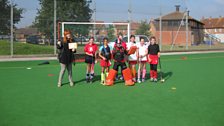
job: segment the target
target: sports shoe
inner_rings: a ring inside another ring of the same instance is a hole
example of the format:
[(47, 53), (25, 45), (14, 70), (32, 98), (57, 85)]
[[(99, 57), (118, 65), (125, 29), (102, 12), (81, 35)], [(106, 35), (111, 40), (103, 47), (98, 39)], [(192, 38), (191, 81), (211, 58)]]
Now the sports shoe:
[(155, 80), (152, 78), (150, 78), (150, 81), (153, 82)]
[(58, 83), (57, 87), (61, 87), (61, 83)]
[(123, 76), (120, 76), (119, 79), (122, 80), (124, 79)]
[(117, 82), (119, 79), (119, 77), (117, 75), (115, 79)]
[(74, 84), (72, 81), (70, 84), (71, 87), (75, 85)]
[(136, 81), (139, 83), (141, 83), (141, 80), (139, 79)]
[(146, 79), (142, 78), (142, 82), (145, 82), (145, 80)]
[(92, 84), (93, 83), (93, 79), (89, 79), (89, 83)]
[(154, 78), (154, 82), (157, 82), (158, 81), (157, 78)]
[(100, 84), (105, 85), (105, 82), (103, 81), (100, 82), (102, 83)]
[(131, 79), (134, 81), (132, 82), (136, 82), (136, 79), (135, 78)]

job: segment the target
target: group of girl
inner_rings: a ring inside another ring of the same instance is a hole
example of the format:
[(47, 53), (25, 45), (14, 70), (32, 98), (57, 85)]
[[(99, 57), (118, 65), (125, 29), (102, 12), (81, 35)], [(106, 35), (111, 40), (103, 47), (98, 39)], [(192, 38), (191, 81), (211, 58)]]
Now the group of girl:
[[(85, 56), (85, 63), (87, 64), (86, 73), (86, 83), (92, 83), (94, 79), (94, 67), (97, 62), (97, 55), (100, 59), (101, 73), (101, 84), (108, 86), (112, 86), (115, 82), (114, 83), (115, 79), (118, 75), (119, 67), (121, 71), (121, 75), (125, 82), (125, 85), (130, 86), (134, 85), (136, 82), (140, 83), (145, 81), (146, 73), (146, 64), (149, 63), (150, 65), (150, 81), (157, 82), (157, 69), (158, 59), (160, 56), (160, 52), (158, 44), (156, 44), (156, 37), (151, 37), (149, 43), (145, 43), (144, 38), (140, 38), (140, 43), (135, 43), (135, 36), (133, 35), (130, 36), (130, 42), (125, 43), (122, 39), (122, 35), (118, 35), (117, 40), (116, 38), (115, 43), (112, 47), (108, 43), (108, 38), (103, 38), (103, 44), (98, 50), (98, 46), (94, 43), (94, 39), (92, 36), (87, 43), (84, 48)], [(73, 54), (77, 51), (74, 49), (69, 49), (67, 44), (71, 42), (71, 33), (68, 31), (64, 31), (64, 38), (63, 42), (58, 42), (57, 47), (60, 51), (59, 56), (59, 61), (61, 65), (61, 70), (59, 76), (58, 83), (58, 87), (61, 87), (62, 83), (62, 78), (67, 67), (70, 82), (70, 86), (74, 85), (72, 78), (72, 64), (74, 56)], [(110, 69), (113, 60), (113, 67), (114, 68)], [(136, 70), (137, 65), (138, 65), (138, 69)], [(128, 66), (125, 64), (128, 63)]]

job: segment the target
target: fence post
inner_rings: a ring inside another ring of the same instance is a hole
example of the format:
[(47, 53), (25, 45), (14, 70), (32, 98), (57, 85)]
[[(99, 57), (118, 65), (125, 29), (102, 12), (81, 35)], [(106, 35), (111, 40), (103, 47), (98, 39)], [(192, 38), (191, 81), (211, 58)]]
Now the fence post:
[(162, 51), (162, 18), (161, 5), (160, 6), (160, 23), (159, 27), (160, 31), (160, 51)]
[(10, 41), (11, 45), (10, 44), (11, 51), (11, 57), (13, 57), (13, 38), (14, 40), (13, 35), (13, 0), (11, 0), (11, 15), (10, 13), (11, 17), (11, 31), (10, 29), (11, 33)]
[(56, 55), (56, 15), (57, 17), (56, 13), (56, 9), (57, 5), (56, 0), (54, 0), (54, 55)]
[(188, 28), (189, 22), (188, 21), (189, 11), (187, 10), (185, 14), (186, 14), (186, 50), (188, 50), (188, 39), (189, 35), (188, 37), (189, 32), (188, 34), (189, 30)]

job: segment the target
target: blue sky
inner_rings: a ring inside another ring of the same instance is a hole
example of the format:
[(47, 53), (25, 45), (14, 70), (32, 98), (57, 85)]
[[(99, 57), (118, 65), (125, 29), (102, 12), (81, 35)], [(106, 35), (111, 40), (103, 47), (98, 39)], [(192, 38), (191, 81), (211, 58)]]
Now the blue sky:
[(17, 27), (23, 27), (31, 25), (35, 18), (37, 12), (37, 8), (40, 8), (39, 1), (37, 0), (13, 0), (15, 4), (16, 3), (17, 4), (19, 8), (24, 8), (25, 10), (23, 15), (21, 15), (25, 18), (22, 18), (20, 22), (18, 23)]
[[(190, 16), (191, 16), (196, 19), (200, 20), (203, 16), (206, 17), (211, 17), (209, 16), (215, 17), (224, 16), (223, 11), (224, 13), (224, 0), (95, 0), (96, 2), (96, 20), (99, 20), (107, 22), (120, 21), (124, 21), (128, 20), (128, 15), (129, 1), (131, 1), (132, 13), (132, 20), (137, 21), (144, 20), (148, 20), (152, 18), (156, 18), (159, 17), (160, 9), (161, 6), (161, 10), (162, 14), (166, 14), (171, 12), (175, 10), (174, 6), (178, 4), (181, 5), (181, 10), (183, 11), (187, 7), (190, 11)], [(26, 10), (22, 17), (24, 17), (21, 21), (17, 26), (18, 27), (23, 27), (31, 25), (34, 20), (35, 17), (37, 12), (37, 8), (40, 8), (39, 1), (37, 0), (14, 0), (14, 4), (15, 3), (20, 7), (25, 9)], [(94, 3), (91, 3), (91, 8), (93, 8)]]

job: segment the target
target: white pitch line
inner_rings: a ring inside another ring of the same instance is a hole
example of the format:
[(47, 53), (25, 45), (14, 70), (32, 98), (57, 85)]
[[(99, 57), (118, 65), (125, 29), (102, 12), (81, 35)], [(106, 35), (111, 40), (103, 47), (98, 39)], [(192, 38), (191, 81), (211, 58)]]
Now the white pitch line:
[[(0, 56), (0, 62), (15, 61), (29, 61), (44, 60), (57, 60), (57, 57), (56, 56), (50, 57), (38, 57), (32, 56), (34, 57), (25, 57), (25, 56), (21, 58), (22, 57), (18, 58), (19, 57), (15, 58), (14, 57), (12, 58), (8, 56)], [(199, 54), (214, 53), (224, 53), (224, 50), (218, 50), (216, 51), (200, 51), (184, 52), (161, 52), (161, 55), (176, 55), (191, 54)]]

